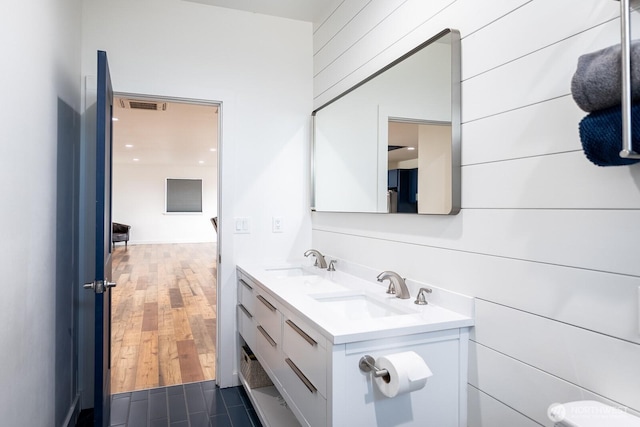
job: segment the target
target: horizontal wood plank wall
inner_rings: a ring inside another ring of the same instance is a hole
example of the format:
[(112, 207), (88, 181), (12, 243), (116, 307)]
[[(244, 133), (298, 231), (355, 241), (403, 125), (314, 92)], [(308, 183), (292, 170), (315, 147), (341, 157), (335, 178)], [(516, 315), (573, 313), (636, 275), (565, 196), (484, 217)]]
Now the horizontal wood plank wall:
[[(318, 107), (445, 27), (460, 29), (462, 40), (463, 85), (462, 170), (462, 211), (456, 217), (313, 213), (313, 246), (328, 254), (368, 266), (396, 270), (407, 277), (477, 297), (477, 325), (472, 335), (469, 386), (469, 426), (523, 425), (553, 425), (546, 414), (550, 403), (591, 399), (640, 411), (639, 389), (640, 331), (639, 319), (640, 265), (637, 258), (640, 229), (640, 166), (599, 168), (589, 163), (582, 152), (576, 126), (585, 114), (575, 105), (569, 92), (578, 56), (619, 42), (619, 2), (596, 0), (531, 0), (478, 2), (473, 0), (358, 1), (340, 3), (314, 30), (314, 103)], [(640, 36), (640, 13), (634, 13), (631, 20), (634, 38)]]

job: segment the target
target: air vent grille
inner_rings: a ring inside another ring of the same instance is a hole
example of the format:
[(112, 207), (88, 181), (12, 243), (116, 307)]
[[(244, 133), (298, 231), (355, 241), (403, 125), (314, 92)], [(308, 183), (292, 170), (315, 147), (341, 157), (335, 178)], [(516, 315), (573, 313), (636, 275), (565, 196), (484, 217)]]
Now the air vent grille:
[(167, 111), (167, 102), (158, 102), (138, 100), (120, 99), (120, 107), (127, 109), (132, 109), (152, 111)]
[(158, 104), (154, 103), (146, 102), (135, 101), (131, 101), (130, 104), (130, 108), (135, 109), (154, 110), (158, 110)]

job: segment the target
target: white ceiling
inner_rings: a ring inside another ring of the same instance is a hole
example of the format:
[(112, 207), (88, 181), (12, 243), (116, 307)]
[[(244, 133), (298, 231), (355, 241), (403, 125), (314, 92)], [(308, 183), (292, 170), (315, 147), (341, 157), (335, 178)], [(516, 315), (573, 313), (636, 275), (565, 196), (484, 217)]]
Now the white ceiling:
[(233, 9), (262, 14), (316, 23), (329, 14), (343, 0), (184, 0), (208, 5)]
[(113, 122), (113, 164), (169, 165), (184, 166), (217, 166), (218, 130), (218, 106), (212, 106), (181, 103), (167, 103), (167, 111), (153, 111), (137, 110), (121, 107), (120, 100), (125, 98), (115, 97), (113, 116), (118, 120)]
[(413, 151), (406, 148), (398, 149), (388, 152), (388, 163), (396, 163), (400, 161), (404, 161), (418, 158), (418, 135), (419, 125), (416, 123), (406, 123), (389, 121), (388, 126), (389, 133), (388, 138), (388, 145), (395, 145), (405, 147), (412, 147)]

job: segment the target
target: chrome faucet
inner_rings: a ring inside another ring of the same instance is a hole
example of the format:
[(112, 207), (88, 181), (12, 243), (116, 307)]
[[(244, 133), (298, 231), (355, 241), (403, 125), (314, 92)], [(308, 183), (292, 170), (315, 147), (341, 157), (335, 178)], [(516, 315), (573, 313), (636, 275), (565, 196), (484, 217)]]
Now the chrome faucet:
[(426, 305), (429, 303), (426, 299), (426, 294), (428, 293), (432, 293), (432, 289), (430, 288), (426, 288), (422, 287), (424, 288), (420, 288), (415, 301), (414, 302), (415, 304), (420, 305)]
[(305, 257), (312, 255), (315, 257), (315, 261), (314, 266), (325, 269), (327, 268), (327, 264), (325, 259), (323, 255), (317, 250), (313, 249), (308, 249), (304, 254)]
[(387, 293), (391, 293), (396, 294), (396, 297), (402, 299), (410, 299), (410, 294), (404, 279), (398, 274), (392, 271), (384, 271), (377, 276), (377, 280), (381, 282), (386, 279), (390, 280), (389, 288)]

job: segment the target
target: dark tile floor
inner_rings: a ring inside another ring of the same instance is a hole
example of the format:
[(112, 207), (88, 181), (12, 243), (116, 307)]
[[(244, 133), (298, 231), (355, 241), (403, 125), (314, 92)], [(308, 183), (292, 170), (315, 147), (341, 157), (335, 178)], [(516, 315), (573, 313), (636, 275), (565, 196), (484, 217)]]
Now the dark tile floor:
[(260, 422), (243, 388), (239, 387), (220, 389), (213, 380), (176, 386), (116, 394), (112, 396), (111, 415), (111, 427), (262, 427)]

